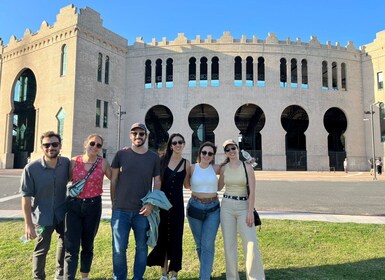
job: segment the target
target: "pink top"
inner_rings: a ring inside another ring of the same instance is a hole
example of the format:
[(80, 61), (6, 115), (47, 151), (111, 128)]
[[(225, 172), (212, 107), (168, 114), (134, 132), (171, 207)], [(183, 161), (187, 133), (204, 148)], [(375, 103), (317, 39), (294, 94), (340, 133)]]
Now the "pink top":
[[(95, 169), (88, 178), (86, 182), (83, 191), (76, 197), (81, 198), (91, 198), (96, 197), (101, 195), (103, 191), (103, 186), (104, 172), (102, 166), (103, 159), (101, 157)], [(75, 163), (73, 168), (72, 181), (76, 182), (82, 179), (87, 175), (88, 171), (84, 168), (85, 164), (82, 160), (82, 154), (76, 157)]]

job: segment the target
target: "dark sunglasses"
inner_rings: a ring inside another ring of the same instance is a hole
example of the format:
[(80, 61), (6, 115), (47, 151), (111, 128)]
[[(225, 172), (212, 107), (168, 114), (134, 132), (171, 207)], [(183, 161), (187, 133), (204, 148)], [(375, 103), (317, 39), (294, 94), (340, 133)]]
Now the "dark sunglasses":
[(233, 146), (229, 148), (225, 148), (225, 152), (229, 152), (230, 150), (234, 150), (233, 151), (237, 149), (237, 147), (235, 146)]
[(135, 137), (138, 135), (141, 137), (145, 136), (146, 133), (144, 132), (131, 132), (131, 136), (132, 135)]
[(178, 140), (180, 141), (173, 141), (171, 144), (174, 146), (178, 144), (181, 145), (185, 143), (183, 140)]
[(96, 144), (96, 147), (100, 149), (102, 146), (102, 144), (94, 142), (95, 141), (92, 141), (88, 144), (92, 147), (94, 147)]
[(51, 143), (43, 143), (42, 146), (47, 149), (51, 146), (54, 148), (56, 148), (61, 144), (58, 142), (53, 142)]
[(213, 152), (201, 151), (201, 154), (205, 156), (207, 155), (211, 157), (212, 156), (215, 154)]

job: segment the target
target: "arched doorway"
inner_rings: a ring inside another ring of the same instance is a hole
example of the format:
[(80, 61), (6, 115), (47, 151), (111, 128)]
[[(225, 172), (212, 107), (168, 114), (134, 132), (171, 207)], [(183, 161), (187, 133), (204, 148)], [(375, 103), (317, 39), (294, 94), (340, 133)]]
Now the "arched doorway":
[(324, 116), (324, 120), (323, 120), (325, 128), (329, 134), (328, 137), (328, 148), (329, 162), (329, 166), (335, 170), (340, 171), (344, 171), (343, 164), (344, 160), (346, 157), (345, 142), (345, 138), (344, 134), (347, 128), (347, 120), (345, 115), (343, 111), (338, 108), (334, 107), (327, 110)]
[(188, 119), (189, 125), (193, 131), (192, 138), (192, 142), (191, 161), (192, 163), (196, 162), (197, 157), (199, 148), (201, 144), (207, 141), (215, 142), (215, 136), (214, 132), (219, 122), (219, 117), (217, 112), (215, 108), (210, 105), (206, 104), (199, 104), (193, 108), (190, 112)]
[(262, 130), (265, 124), (265, 115), (261, 108), (256, 105), (252, 104), (246, 104), (238, 108), (235, 114), (234, 120), (236, 125), (240, 132), (238, 141), (240, 149), (243, 149), (247, 151), (256, 159), (257, 165), (255, 168), (256, 169), (262, 170), (262, 139), (260, 131)]
[(28, 158), (34, 150), (35, 126), (36, 111), (34, 107), (34, 103), (36, 95), (36, 77), (30, 69), (25, 69), (14, 83), (13, 92), (13, 119), (12, 142), (12, 152), (14, 155), (14, 168), (22, 168), (27, 164)]
[(173, 116), (170, 109), (163, 105), (156, 105), (149, 109), (145, 117), (145, 123), (149, 131), (150, 131), (148, 141), (149, 150), (150, 149), (156, 152), (164, 143), (167, 143), (169, 135), (168, 136), (168, 131), (171, 127), (173, 123)]
[(304, 133), (307, 129), (309, 124), (309, 119), (307, 114), (305, 110), (301, 107), (297, 105), (291, 105), (286, 108), (283, 112), (281, 116), (281, 123), (286, 132), (285, 138), (286, 154), (286, 163), (288, 171), (303, 171), (307, 170), (307, 162), (306, 141), (306, 137)]

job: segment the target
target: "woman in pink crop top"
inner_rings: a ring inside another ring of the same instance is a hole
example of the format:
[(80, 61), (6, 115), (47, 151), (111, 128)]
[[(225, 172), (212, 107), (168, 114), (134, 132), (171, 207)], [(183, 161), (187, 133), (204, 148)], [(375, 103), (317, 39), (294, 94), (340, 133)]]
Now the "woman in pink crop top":
[(99, 156), (100, 151), (103, 145), (103, 139), (100, 135), (94, 134), (90, 134), (84, 142), (85, 153), (74, 157), (71, 161), (70, 173), (72, 176), (72, 182), (76, 182), (84, 178), (98, 158), (97, 166), (86, 181), (83, 191), (76, 197), (68, 198), (68, 211), (65, 217), (65, 234), (64, 238), (65, 252), (65, 262), (66, 262), (64, 274), (65, 279), (75, 279), (78, 265), (80, 245), (82, 249), (80, 257), (80, 272), (83, 279), (88, 279), (93, 257), (94, 240), (98, 230), (102, 209), (101, 197), (103, 190), (103, 180), (105, 174), (110, 180), (111, 176), (111, 169), (107, 160)]

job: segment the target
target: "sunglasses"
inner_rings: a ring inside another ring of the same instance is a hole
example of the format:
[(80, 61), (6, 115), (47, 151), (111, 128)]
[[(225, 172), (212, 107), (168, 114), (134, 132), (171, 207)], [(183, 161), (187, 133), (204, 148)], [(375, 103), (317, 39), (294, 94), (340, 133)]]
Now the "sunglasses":
[(177, 144), (181, 145), (185, 143), (183, 140), (178, 140), (180, 141), (173, 141), (171, 144), (174, 146), (178, 145)]
[(140, 137), (144, 137), (146, 133), (144, 132), (131, 132), (131, 136), (132, 134), (135, 138), (138, 134)]
[(50, 143), (43, 143), (42, 146), (46, 149), (47, 149), (51, 146), (54, 148), (56, 148), (61, 144), (58, 142), (54, 142)]
[(235, 146), (233, 146), (231, 147), (223, 149), (226, 151), (224, 152), (230, 152), (230, 150), (234, 150), (233, 151), (237, 149), (237, 147)]
[(102, 144), (94, 142), (95, 141), (92, 141), (88, 144), (92, 147), (94, 147), (96, 144), (96, 147), (100, 149), (102, 146)]
[(213, 152), (201, 151), (201, 154), (205, 156), (207, 155), (211, 157), (212, 156), (215, 154)]

